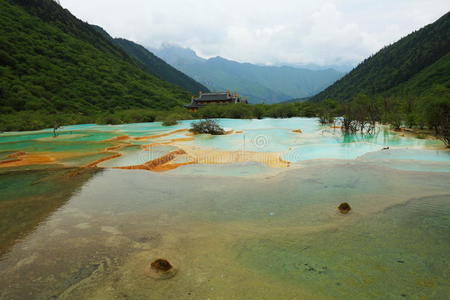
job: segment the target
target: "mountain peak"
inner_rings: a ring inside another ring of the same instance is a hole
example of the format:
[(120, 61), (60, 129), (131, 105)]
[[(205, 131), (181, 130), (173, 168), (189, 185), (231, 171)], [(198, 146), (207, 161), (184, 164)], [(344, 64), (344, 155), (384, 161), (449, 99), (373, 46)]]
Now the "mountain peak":
[(161, 48), (154, 49), (150, 49), (153, 53), (161, 58), (171, 65), (176, 65), (179, 61), (190, 62), (200, 62), (205, 60), (197, 55), (195, 51), (189, 48), (185, 48), (177, 45), (169, 44), (162, 44)]

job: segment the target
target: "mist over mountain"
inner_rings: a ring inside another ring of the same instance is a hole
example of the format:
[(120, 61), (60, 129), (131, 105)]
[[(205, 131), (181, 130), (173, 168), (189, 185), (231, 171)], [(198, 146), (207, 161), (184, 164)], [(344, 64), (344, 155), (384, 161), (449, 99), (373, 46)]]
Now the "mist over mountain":
[(340, 78), (345, 74), (330, 68), (313, 70), (302, 68), (287, 66), (264, 66), (247, 63), (241, 63), (220, 57), (215, 57), (207, 59), (200, 57), (191, 49), (170, 45), (165, 45), (159, 49), (149, 49), (154, 53), (168, 63), (204, 85), (213, 91), (224, 90), (236, 90), (242, 95), (248, 97), (251, 103), (276, 103), (296, 98), (302, 98), (312, 96), (323, 90)]
[(355, 66), (356, 65), (346, 64), (336, 64), (322, 65), (310, 63), (306, 64), (296, 63), (283, 63), (285, 64), (280, 64), (280, 66), (288, 66), (298, 68), (302, 68), (312, 70), (322, 70), (333, 69), (339, 72), (343, 73), (347, 73), (351, 71)]

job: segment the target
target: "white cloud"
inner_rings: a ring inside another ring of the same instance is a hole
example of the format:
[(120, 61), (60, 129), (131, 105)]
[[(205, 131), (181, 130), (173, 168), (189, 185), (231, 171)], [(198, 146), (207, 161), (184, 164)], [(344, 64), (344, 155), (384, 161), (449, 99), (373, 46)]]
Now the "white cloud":
[(447, 12), (448, 0), (380, 0), (376, 1), (362, 0), (280, 0), (276, 1), (254, 0), (97, 0), (60, 0), (61, 4), (78, 17), (89, 22), (103, 27), (115, 37), (123, 37), (150, 47), (158, 47), (165, 42), (191, 48), (206, 57), (219, 56), (240, 61), (268, 64), (291, 63), (314, 63), (323, 65), (337, 63), (356, 63), (377, 51), (382, 47), (431, 22)]

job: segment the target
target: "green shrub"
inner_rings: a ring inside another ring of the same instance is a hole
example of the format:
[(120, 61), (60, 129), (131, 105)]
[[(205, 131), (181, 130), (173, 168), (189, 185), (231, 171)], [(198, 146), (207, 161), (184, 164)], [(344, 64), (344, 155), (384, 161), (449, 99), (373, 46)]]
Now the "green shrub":
[(201, 121), (192, 123), (190, 131), (199, 134), (223, 135), (225, 133), (224, 129), (218, 125), (217, 121), (213, 120), (203, 120)]
[(177, 124), (178, 122), (177, 117), (173, 115), (169, 115), (162, 123), (163, 126), (172, 126)]

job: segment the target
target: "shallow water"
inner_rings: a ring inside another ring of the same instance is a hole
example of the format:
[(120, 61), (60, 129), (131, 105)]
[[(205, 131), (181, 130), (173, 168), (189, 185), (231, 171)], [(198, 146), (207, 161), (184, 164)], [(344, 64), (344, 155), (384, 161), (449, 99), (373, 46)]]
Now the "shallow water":
[[(51, 129), (34, 132), (0, 134), (0, 160), (5, 160), (11, 152), (21, 151), (31, 154), (50, 155), (57, 163), (84, 166), (88, 156), (101, 156), (105, 152), (122, 154), (113, 160), (102, 162), (99, 166), (108, 167), (127, 166), (145, 163), (146, 158), (154, 159), (168, 153), (167, 149), (173, 150), (168, 144), (175, 146), (185, 146), (224, 151), (243, 151), (271, 153), (279, 153), (281, 159), (293, 163), (316, 159), (354, 159), (362, 157), (366, 159), (410, 160), (450, 162), (450, 151), (436, 150), (428, 150), (432, 147), (442, 148), (443, 144), (439, 140), (427, 139), (418, 139), (413, 136), (392, 132), (381, 126), (373, 135), (342, 135), (339, 129), (334, 129), (318, 125), (317, 119), (299, 118), (285, 119), (240, 120), (226, 119), (218, 120), (221, 126), (236, 133), (221, 136), (199, 135), (188, 138), (185, 131), (179, 130), (189, 128), (192, 121), (182, 121), (174, 126), (164, 127), (159, 122), (121, 125), (81, 125), (62, 127), (55, 138)], [(160, 150), (153, 147), (151, 153), (141, 147), (153, 143), (160, 143), (168, 145), (166, 149)], [(132, 147), (105, 151), (105, 149), (125, 143)], [(379, 151), (384, 147), (391, 147), (390, 151)], [(303, 133), (291, 132), (299, 128)], [(121, 136), (126, 139), (113, 140)], [(77, 158), (81, 159), (77, 165)]]
[[(438, 141), (422, 140), (390, 134), (370, 138), (358, 136), (344, 138), (337, 133), (327, 133), (313, 120), (221, 120), (225, 126), (245, 133), (210, 138), (203, 136), (182, 143), (213, 149), (240, 150), (245, 136), (252, 151), (276, 151), (294, 163), (288, 168), (272, 168), (257, 162), (206, 165), (193, 164), (160, 173), (143, 170), (117, 170), (110, 167), (137, 164), (171, 152), (178, 144), (152, 146), (153, 153), (141, 151), (140, 145), (184, 137), (185, 131), (146, 141), (128, 141), (132, 144), (118, 150), (123, 156), (99, 164), (106, 169), (76, 167), (111, 154), (92, 150), (121, 145), (123, 141), (110, 141), (94, 138), (85, 152), (76, 149), (77, 156), (65, 157), (55, 164), (0, 168), (0, 299), (364, 299), (445, 299), (450, 292), (450, 162), (448, 151), (427, 148), (441, 145)], [(107, 132), (109, 136), (151, 136), (187, 127), (185, 123), (165, 129), (158, 124), (138, 124), (115, 126), (74, 126), (67, 128), (79, 140), (78, 128), (86, 136)], [(178, 270), (176, 276), (167, 280), (156, 280), (146, 275), (145, 268), (153, 259), (166, 257)], [(36, 145), (62, 151), (70, 139), (51, 139), (42, 141), (42, 135)], [(9, 141), (0, 141), (0, 151), (17, 143), (35, 143), (35, 133), (27, 133), (33, 140), (10, 141), (13, 134), (8, 134)], [(349, 202), (353, 209), (348, 215), (340, 215), (335, 208), (343, 201)], [(379, 150), (388, 142), (398, 145), (388, 150)], [(291, 132), (299, 123), (304, 135)], [(12, 152), (5, 152), (0, 161)], [(263, 135), (262, 142), (254, 140)]]

